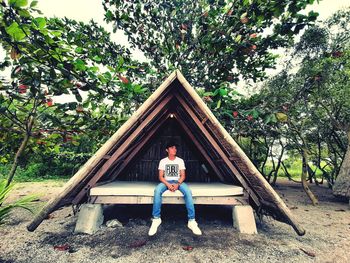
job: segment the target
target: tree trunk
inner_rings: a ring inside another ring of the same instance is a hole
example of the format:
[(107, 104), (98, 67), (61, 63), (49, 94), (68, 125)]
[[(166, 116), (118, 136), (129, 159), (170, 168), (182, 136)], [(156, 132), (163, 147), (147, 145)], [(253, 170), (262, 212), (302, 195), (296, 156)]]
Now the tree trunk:
[(279, 156), (277, 166), (274, 172), (273, 181), (272, 179), (271, 185), (276, 185), (276, 181), (278, 176), (278, 172), (280, 168), (282, 160), (284, 153), (285, 148), (282, 143), (280, 139), (279, 141), (280, 145), (282, 148), (282, 149)]
[(340, 168), (337, 178), (333, 187), (333, 194), (337, 196), (345, 197), (350, 198), (350, 130), (348, 131), (347, 132), (348, 142), (347, 149)]
[(34, 121), (34, 117), (32, 116), (30, 116), (28, 122), (26, 132), (23, 140), (19, 148), (16, 153), (11, 169), (8, 175), (7, 184), (7, 186), (11, 184), (17, 168), (19, 159), (23, 153), (26, 147), (29, 140), (32, 128)]
[(273, 146), (274, 140), (273, 140), (270, 151), (270, 155), (272, 164), (272, 169), (267, 176), (267, 180), (270, 184), (271, 177), (273, 173), (275, 170), (275, 164), (273, 156)]
[(264, 142), (267, 149), (267, 151), (265, 155), (264, 160), (261, 167), (261, 172), (264, 176), (265, 178), (265, 166), (268, 159), (269, 151), (270, 147), (269, 147), (266, 136), (264, 136)]
[(287, 177), (289, 181), (292, 181), (296, 183), (301, 183), (301, 181), (297, 181), (293, 179), (291, 175), (290, 175), (286, 166), (282, 160), (281, 163), (281, 164), (286, 176), (287, 176)]
[(314, 194), (313, 194), (308, 186), (307, 180), (308, 176), (308, 168), (307, 170), (308, 162), (308, 156), (307, 151), (306, 149), (302, 149), (302, 166), (303, 164), (302, 170), (302, 174), (301, 179), (303, 188), (307, 195), (310, 199), (313, 205), (317, 205), (318, 204), (318, 200)]

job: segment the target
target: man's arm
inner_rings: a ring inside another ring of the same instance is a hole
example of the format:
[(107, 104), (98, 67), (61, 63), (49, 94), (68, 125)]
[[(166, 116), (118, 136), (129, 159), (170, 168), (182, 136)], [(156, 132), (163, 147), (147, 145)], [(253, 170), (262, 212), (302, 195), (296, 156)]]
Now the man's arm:
[(167, 182), (164, 177), (164, 170), (159, 170), (159, 181), (165, 184), (170, 191), (174, 191), (171, 189), (173, 188), (172, 185)]
[(179, 185), (180, 184), (185, 181), (186, 176), (185, 171), (186, 170), (180, 170), (180, 179), (178, 181)]
[(182, 182), (184, 182), (186, 177), (185, 170), (183, 169), (184, 170), (180, 170), (180, 177), (178, 181), (178, 183), (173, 185), (175, 190), (174, 191), (178, 190), (179, 187)]

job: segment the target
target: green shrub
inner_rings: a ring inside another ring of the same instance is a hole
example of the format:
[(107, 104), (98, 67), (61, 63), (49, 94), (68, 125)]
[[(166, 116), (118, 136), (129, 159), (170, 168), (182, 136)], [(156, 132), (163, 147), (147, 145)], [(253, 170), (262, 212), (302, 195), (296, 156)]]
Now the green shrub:
[(0, 225), (4, 224), (6, 220), (12, 211), (12, 210), (16, 208), (20, 208), (25, 209), (33, 213), (34, 207), (33, 201), (39, 198), (38, 197), (37, 195), (31, 195), (23, 197), (20, 199), (14, 202), (10, 203), (5, 203), (6, 199), (8, 198), (9, 194), (13, 188), (14, 184), (10, 184), (9, 186), (6, 186), (7, 182), (7, 180), (0, 180)]
[[(288, 158), (283, 161), (283, 162), (286, 167), (288, 172), (292, 178), (300, 178), (302, 173), (302, 160), (294, 158)], [(272, 169), (272, 164), (269, 160), (266, 164), (265, 169), (265, 175), (269, 174), (269, 173)], [(278, 175), (280, 177), (286, 177), (285, 171), (284, 170), (282, 166), (281, 166), (279, 170)], [(321, 178), (323, 174), (323, 173), (320, 169), (316, 169), (316, 175), (317, 178)], [(316, 168), (316, 166), (312, 164), (310, 164), (311, 169), (314, 171)], [(327, 171), (331, 170), (328, 167)]]
[[(49, 165), (46, 163), (42, 162), (40, 163), (30, 163), (25, 166), (27, 167), (18, 166), (14, 179), (15, 182), (33, 182), (46, 180), (51, 179), (55, 180), (60, 179), (66, 179), (70, 178), (72, 174), (75, 170), (73, 170), (75, 167), (73, 163), (61, 164), (54, 163)], [(1, 167), (0, 173), (0, 179), (6, 179), (7, 174), (11, 167), (10, 165)]]

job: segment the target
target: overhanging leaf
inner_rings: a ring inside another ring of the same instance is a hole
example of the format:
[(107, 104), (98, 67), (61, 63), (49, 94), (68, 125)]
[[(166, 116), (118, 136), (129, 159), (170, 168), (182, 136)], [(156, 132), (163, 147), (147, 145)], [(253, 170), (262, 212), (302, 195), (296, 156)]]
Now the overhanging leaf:
[(33, 20), (35, 24), (39, 29), (43, 29), (46, 25), (46, 19), (41, 17), (38, 17)]
[(38, 1), (32, 1), (30, 5), (31, 8), (35, 7), (38, 3)]
[(288, 116), (284, 113), (280, 112), (275, 114), (277, 120), (281, 122), (287, 122), (288, 118)]
[(24, 7), (28, 5), (28, 0), (11, 0), (9, 1), (10, 5), (11, 5), (15, 7), (20, 7), (18, 8)]
[(6, 32), (16, 41), (20, 41), (26, 37), (25, 33), (23, 31), (19, 26), (17, 22), (13, 22), (10, 26), (6, 28)]

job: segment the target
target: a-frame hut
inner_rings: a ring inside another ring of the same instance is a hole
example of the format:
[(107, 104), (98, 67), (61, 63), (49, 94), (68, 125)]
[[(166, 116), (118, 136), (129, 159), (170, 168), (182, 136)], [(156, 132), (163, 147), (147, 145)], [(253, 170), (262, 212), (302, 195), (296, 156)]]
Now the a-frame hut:
[(204, 182), (220, 181), (226, 183), (242, 186), (249, 198), (250, 205), (260, 214), (269, 215), (280, 221), (290, 224), (299, 235), (303, 235), (305, 232), (295, 219), (286, 205), (220, 123), (180, 72), (175, 70), (131, 117), (81, 168), (67, 183), (60, 194), (49, 201), (46, 205), (27, 227), (29, 231), (34, 231), (41, 222), (52, 212), (60, 207), (70, 204), (78, 204), (87, 200), (90, 188), (100, 184), (117, 179), (131, 181), (157, 181), (157, 165), (160, 159), (164, 157), (164, 144), (170, 137), (176, 139), (181, 146), (178, 155), (185, 159), (187, 167), (187, 181)]

